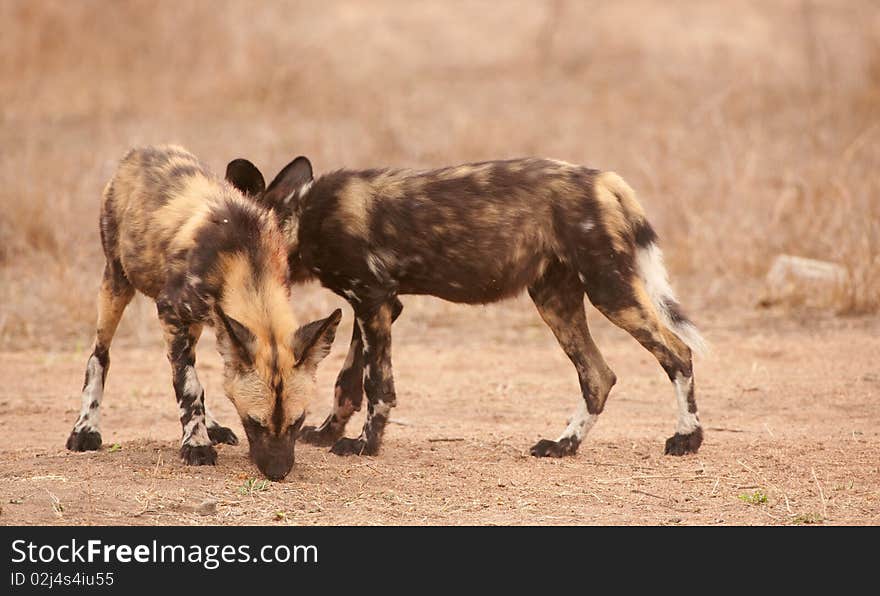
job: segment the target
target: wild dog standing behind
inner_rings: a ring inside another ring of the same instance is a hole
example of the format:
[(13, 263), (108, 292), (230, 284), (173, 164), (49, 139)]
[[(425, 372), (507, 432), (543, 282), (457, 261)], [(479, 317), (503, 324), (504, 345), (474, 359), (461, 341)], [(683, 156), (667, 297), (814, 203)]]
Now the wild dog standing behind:
[(184, 462), (192, 465), (215, 464), (215, 443), (238, 443), (233, 431), (218, 424), (206, 409), (203, 390), (195, 370), (195, 347), (205, 324), (215, 326), (219, 349), (224, 359), (224, 387), (241, 418), (249, 440), (251, 457), (265, 476), (278, 480), (288, 473), (294, 462), (294, 443), (308, 403), (314, 392), (316, 366), (330, 349), (342, 311), (297, 330), (290, 308), (285, 242), (272, 215), (225, 182), (216, 178), (192, 155), (178, 146), (135, 148), (122, 159), (116, 173), (104, 190), (100, 219), (101, 239), (106, 261), (98, 302), (97, 332), (93, 352), (88, 361), (82, 396), (82, 408), (66, 446), (75, 452), (100, 448), (99, 411), (109, 363), (109, 348), (122, 313), (137, 290), (155, 300), (165, 336), (183, 433), (180, 453)]
[[(627, 331), (656, 357), (673, 384), (679, 410), (677, 433), (666, 441), (666, 453), (676, 455), (697, 451), (703, 438), (694, 395), (691, 349), (703, 346), (700, 334), (682, 312), (669, 285), (655, 234), (632, 190), (618, 175), (548, 159), (521, 159), (478, 163), (427, 171), (398, 170), (336, 171), (313, 180), (311, 164), (301, 156), (289, 164), (266, 189), (261, 173), (247, 160), (235, 160), (227, 167), (227, 180), (277, 212), (288, 239), (290, 268), (295, 279), (313, 276), (351, 303), (357, 318), (348, 357), (337, 381), (334, 411), (319, 428), (303, 428), (304, 441), (332, 444), (334, 454), (376, 454), (389, 412), (396, 401), (391, 365), (391, 325), (402, 309), (398, 294), (427, 294), (460, 303), (490, 303), (527, 289), (541, 316), (577, 369), (583, 400), (557, 440), (541, 440), (530, 450), (535, 457), (573, 454), (602, 411), (616, 378), (590, 336), (583, 306), (584, 293), (604, 316)], [(347, 420), (361, 406), (363, 382), (368, 398), (368, 417), (358, 439), (341, 438)]]

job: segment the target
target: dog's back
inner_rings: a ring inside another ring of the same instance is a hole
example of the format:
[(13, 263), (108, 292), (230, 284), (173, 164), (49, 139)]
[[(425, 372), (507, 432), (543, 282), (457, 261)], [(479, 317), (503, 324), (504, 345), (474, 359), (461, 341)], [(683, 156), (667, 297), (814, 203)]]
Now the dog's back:
[(104, 191), (101, 219), (102, 242), (107, 259), (118, 261), (129, 280), (139, 291), (154, 298), (167, 286), (170, 276), (184, 272), (204, 277), (199, 281), (206, 283), (223, 258), (231, 253), (247, 256), (257, 277), (262, 270), (282, 277), (285, 268), (277, 225), (267, 213), (246, 199), (226, 182), (218, 178), (192, 154), (177, 146), (134, 148), (122, 159), (115, 175)]
[[(319, 261), (319, 269), (352, 270), (352, 255), (364, 255), (364, 269), (353, 274), (360, 281), (376, 278), (395, 284), (400, 294), (425, 293), (457, 302), (490, 302), (519, 293), (541, 275), (552, 260), (573, 260), (579, 252), (596, 244), (599, 250), (610, 244), (610, 237), (628, 233), (629, 221), (620, 215), (619, 206), (604, 204), (595, 189), (599, 171), (551, 159), (527, 158), (467, 164), (432, 170), (398, 170), (388, 169), (332, 172), (317, 179), (301, 202), (301, 222), (299, 226), (304, 262)], [(318, 246), (324, 255), (314, 254)]]

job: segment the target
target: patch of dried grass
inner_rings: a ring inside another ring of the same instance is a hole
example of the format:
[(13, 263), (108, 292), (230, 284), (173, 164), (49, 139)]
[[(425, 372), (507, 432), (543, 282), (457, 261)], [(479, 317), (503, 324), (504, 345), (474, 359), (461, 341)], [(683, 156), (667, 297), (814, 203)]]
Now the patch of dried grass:
[[(219, 171), (230, 158), (245, 155), (272, 173), (294, 155), (308, 153), (319, 170), (387, 164), (426, 166), (529, 154), (546, 155), (621, 172), (637, 190), (662, 237), (674, 277), (697, 279), (685, 301), (693, 310), (752, 300), (747, 291), (763, 277), (775, 253), (782, 252), (837, 262), (850, 271), (850, 285), (834, 306), (841, 312), (875, 311), (880, 305), (880, 141), (880, 17), (873, 2), (796, 1), (708, 5), (638, 1), (593, 6), (570, 1), (401, 5), (396, 2), (285, 3), (132, 1), (115, 3), (17, 0), (0, 5), (5, 34), (0, 37), (0, 95), (2, 99), (0, 215), (0, 346), (89, 341), (101, 259), (97, 230), (98, 195), (119, 156), (132, 144), (171, 141), (187, 145)], [(122, 337), (152, 336), (153, 311), (145, 306), (123, 323)], [(314, 288), (296, 293), (308, 316), (321, 314), (335, 300)], [(433, 301), (419, 302), (415, 310), (435, 308)]]

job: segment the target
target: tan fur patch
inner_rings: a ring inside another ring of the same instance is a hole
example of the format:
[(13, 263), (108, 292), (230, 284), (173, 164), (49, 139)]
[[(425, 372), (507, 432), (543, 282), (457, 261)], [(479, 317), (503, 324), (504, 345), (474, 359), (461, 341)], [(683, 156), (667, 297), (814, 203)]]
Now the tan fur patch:
[(171, 246), (175, 251), (189, 248), (193, 243), (195, 235), (203, 225), (215, 201), (205, 199), (217, 193), (216, 184), (200, 176), (193, 176), (186, 179), (182, 191), (178, 193), (162, 207), (155, 211), (152, 217), (152, 224), (162, 231), (163, 235), (173, 238)]
[(195, 156), (185, 153), (172, 152), (168, 155), (165, 163), (157, 169), (167, 175), (169, 175), (176, 168), (187, 166), (191, 166), (200, 169), (202, 168)]
[(243, 413), (269, 425), (274, 407), (274, 393), (268, 383), (282, 382), (283, 396), (284, 427), (292, 423), (305, 411), (314, 391), (314, 371), (296, 367), (292, 341), (296, 330), (296, 321), (290, 308), (289, 297), (285, 287), (277, 281), (271, 267), (267, 267), (268, 271), (256, 272), (245, 255), (234, 253), (221, 256), (225, 285), (221, 305), (225, 313), (249, 329), (256, 337), (253, 348), (255, 374), (252, 378), (245, 374), (239, 380), (230, 379), (230, 390), (239, 413)]
[[(635, 201), (633, 190), (614, 172), (603, 172), (594, 179), (594, 193), (605, 230), (611, 238), (614, 249), (619, 252), (624, 252), (630, 249), (630, 239), (632, 235), (632, 222), (628, 218), (627, 209), (639, 204)], [(640, 205), (637, 210), (641, 211)]]
[(490, 163), (485, 164), (466, 164), (418, 174), (429, 175), (421, 179), (427, 181), (431, 179), (444, 181), (459, 180), (470, 178), (479, 186), (483, 187), (488, 186), (491, 181), (491, 175), (494, 165)]
[(279, 343), (289, 344), (296, 329), (296, 322), (289, 305), (289, 296), (285, 287), (277, 282), (271, 272), (255, 272), (247, 256), (240, 253), (220, 255), (221, 269), (224, 273), (224, 285), (221, 306), (226, 313), (247, 327), (267, 344), (273, 339)]
[(383, 304), (379, 309), (376, 315), (369, 320), (368, 325), (372, 330), (379, 331), (385, 331), (389, 330), (392, 322), (392, 310), (390, 304)]
[(134, 295), (134, 289), (129, 289), (122, 295), (118, 296), (113, 294), (109, 281), (105, 279), (102, 283), (98, 296), (98, 313), (96, 339), (98, 345), (109, 347), (119, 322), (126, 307)]
[(373, 187), (369, 182), (361, 178), (354, 178), (339, 192), (338, 203), (338, 217), (348, 232), (363, 238), (369, 238), (369, 216), (370, 206), (373, 199)]
[(403, 198), (406, 194), (407, 189), (406, 178), (400, 175), (400, 171), (390, 170), (381, 174), (372, 180), (370, 184), (373, 196), (377, 198), (392, 200)]
[(663, 324), (656, 310), (641, 281), (637, 281), (632, 284), (632, 292), (640, 306), (625, 309), (614, 316), (617, 321), (624, 329), (642, 329), (650, 332), (654, 337), (654, 341), (666, 346), (681, 360), (686, 361), (690, 359), (690, 350), (676, 335)]
[(599, 175), (604, 186), (612, 191), (619, 198), (625, 213), (631, 222), (638, 222), (646, 220), (646, 215), (641, 205), (636, 198), (634, 191), (624, 179), (614, 172), (608, 171)]
[(545, 160), (563, 170), (569, 170), (578, 168), (579, 166), (566, 161), (555, 159), (549, 158)]
[(547, 193), (547, 189), (555, 193), (560, 196), (569, 197), (582, 197), (582, 188), (571, 181), (568, 177), (559, 175), (559, 171), (550, 171), (546, 184), (546, 189), (542, 189), (537, 192)]

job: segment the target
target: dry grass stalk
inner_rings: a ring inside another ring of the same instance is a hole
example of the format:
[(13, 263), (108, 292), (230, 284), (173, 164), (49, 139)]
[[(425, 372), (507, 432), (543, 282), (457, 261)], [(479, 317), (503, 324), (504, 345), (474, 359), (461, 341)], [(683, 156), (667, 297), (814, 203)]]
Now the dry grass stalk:
[[(674, 278), (694, 280), (687, 302), (694, 309), (753, 303), (772, 256), (783, 253), (841, 263), (850, 273), (847, 284), (830, 302), (838, 312), (872, 312), (880, 307), (880, 91), (880, 29), (871, 0), (813, 3), (808, 10), (802, 2), (669, 4), (639, 0), (624, 3), (514, 2), (450, 9), (444, 4), (347, 1), (301, 7), (309, 19), (290, 19), (284, 3), (135, 1), (115, 3), (11, 0), (0, 5), (0, 18), (8, 25), (0, 41), (0, 71), (2, 172), (0, 239), (0, 347), (86, 343), (94, 321), (94, 297), (101, 265), (96, 216), (100, 191), (120, 155), (132, 144), (173, 141), (188, 145), (218, 171), (231, 158), (244, 154), (272, 171), (299, 153), (307, 153), (319, 170), (391, 164), (417, 167), (530, 154), (546, 155), (620, 172), (638, 191), (663, 240)], [(119, 341), (161, 342), (153, 309), (135, 306), (123, 321)], [(315, 287), (297, 291), (297, 307), (304, 318), (325, 311), (334, 299)], [(409, 317), (439, 311), (435, 300), (408, 306)]]

